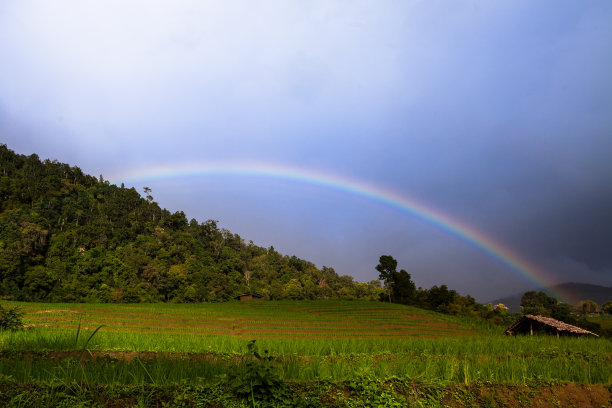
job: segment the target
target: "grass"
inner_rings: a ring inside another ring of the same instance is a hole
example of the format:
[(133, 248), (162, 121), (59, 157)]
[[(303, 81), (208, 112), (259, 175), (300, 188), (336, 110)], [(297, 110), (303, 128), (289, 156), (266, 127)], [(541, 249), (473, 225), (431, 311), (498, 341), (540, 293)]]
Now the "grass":
[(596, 323), (600, 325), (602, 329), (605, 329), (612, 330), (612, 315), (605, 315), (601, 316), (593, 317), (588, 317), (587, 320)]
[(394, 337), (408, 335), (436, 335), (442, 332), (471, 335), (475, 333), (468, 327), (462, 327), (454, 320), (449, 320), (418, 309), (368, 302), (332, 302), (336, 307), (331, 307), (325, 302), (283, 302), (232, 302), (221, 304), (173, 305), (163, 304), (141, 305), (100, 305), (32, 304), (24, 303), (18, 304), (26, 313), (26, 322), (33, 326), (40, 326), (49, 329), (75, 328), (82, 320), (89, 325), (105, 324), (110, 331), (169, 333), (187, 333), (240, 336), (255, 333), (261, 336), (287, 336), (289, 332), (311, 336), (345, 336), (382, 335)]
[[(570, 356), (549, 360), (533, 356), (520, 358), (484, 358), (480, 356), (460, 358), (456, 357), (426, 356), (419, 357), (391, 355), (344, 355), (331, 358), (318, 357), (305, 360), (297, 357), (284, 357), (276, 360), (276, 371), (282, 381), (313, 381), (317, 380), (344, 381), (366, 376), (380, 378), (392, 376), (410, 378), (422, 381), (434, 381), (445, 384), (467, 384), (475, 382), (489, 382), (522, 384), (534, 380), (557, 381), (591, 384), (610, 384), (612, 378), (609, 371), (610, 361), (606, 359), (587, 361)], [(166, 385), (188, 381), (192, 384), (210, 384), (244, 369), (245, 359), (222, 356), (202, 359), (184, 358), (135, 358), (131, 360), (113, 358), (108, 355), (80, 363), (77, 357), (57, 359), (46, 356), (39, 358), (29, 356), (16, 359), (0, 359), (0, 373), (19, 382), (37, 381), (74, 380), (96, 383), (109, 383), (132, 384), (149, 383), (159, 385)]]
[(174, 305), (168, 304), (132, 305), (11, 303), (21, 307), (25, 313), (24, 323), (34, 328), (24, 333), (0, 335), (0, 343), (3, 349), (48, 350), (69, 348), (72, 344), (68, 340), (79, 327), (86, 330), (105, 325), (92, 341), (91, 348), (105, 350), (227, 353), (241, 352), (247, 340), (254, 339), (280, 354), (321, 355), (344, 353), (407, 352), (406, 339), (474, 337), (478, 334), (471, 322), (403, 306), (372, 302), (314, 302), (234, 302), (219, 304)]
[[(597, 338), (509, 337), (502, 335), (503, 328), (465, 318), (447, 316), (410, 307), (374, 302), (321, 301), (303, 302), (254, 302), (215, 304), (148, 304), (126, 305), (104, 304), (42, 304), (9, 302), (25, 310), (25, 323), (35, 327), (24, 332), (0, 332), (0, 374), (20, 383), (30, 381), (76, 381), (95, 384), (144, 384), (167, 385), (188, 382), (192, 384), (213, 384), (245, 370), (249, 359), (245, 356), (247, 340), (256, 339), (260, 350), (269, 350), (274, 356), (275, 371), (282, 381), (348, 381), (358, 378), (386, 378), (391, 376), (449, 384), (471, 384), (477, 382), (524, 384), (534, 381), (560, 381), (584, 384), (612, 384), (612, 341)], [(101, 325), (105, 326), (93, 335), (94, 330)]]

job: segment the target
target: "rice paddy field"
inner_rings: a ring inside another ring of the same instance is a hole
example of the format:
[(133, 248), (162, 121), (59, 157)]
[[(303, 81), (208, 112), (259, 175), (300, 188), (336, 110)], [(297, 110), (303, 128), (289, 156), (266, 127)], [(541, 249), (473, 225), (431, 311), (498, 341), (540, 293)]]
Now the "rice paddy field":
[[(79, 395), (81, 399), (100, 406), (182, 406), (175, 401), (181, 394), (188, 400), (185, 406), (259, 406), (456, 406), (464, 406), (468, 398), (472, 406), (520, 406), (521, 401), (536, 406), (571, 406), (574, 397), (578, 406), (610, 406), (610, 390), (612, 382), (612, 342), (601, 338), (508, 337), (503, 335), (504, 328), (479, 321), (449, 316), (401, 305), (360, 301), (248, 301), (213, 304), (54, 304), (3, 302), (3, 306), (20, 306), (28, 330), (0, 333), (0, 401), (9, 406), (39, 406), (43, 397), (56, 404), (78, 394), (95, 392), (101, 399)], [(33, 389), (37, 398), (23, 405), (24, 391)], [(105, 398), (107, 392), (126, 392), (126, 398)]]

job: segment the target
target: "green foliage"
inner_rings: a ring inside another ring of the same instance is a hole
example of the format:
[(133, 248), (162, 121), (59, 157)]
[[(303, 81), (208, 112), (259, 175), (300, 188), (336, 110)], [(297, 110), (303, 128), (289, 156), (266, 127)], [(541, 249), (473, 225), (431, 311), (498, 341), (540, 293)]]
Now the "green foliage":
[(182, 211), (172, 213), (156, 204), (149, 187), (144, 188), (144, 198), (133, 188), (118, 187), (103, 179), (83, 174), (79, 168), (49, 160), (41, 161), (36, 155), (26, 156), (17, 154), (0, 144), (0, 297), (9, 300), (64, 302), (99, 302), (110, 303), (227, 301), (242, 293), (255, 292), (263, 294), (266, 299), (376, 299), (382, 289), (374, 283), (357, 283), (349, 276), (339, 276), (331, 267), (319, 269), (311, 262), (280, 254), (271, 247), (267, 249), (245, 242), (240, 236), (218, 226), (216, 221), (210, 220), (200, 223), (193, 219), (189, 221)]
[(607, 406), (611, 393), (603, 386), (586, 386), (553, 381), (531, 380), (521, 384), (513, 384), (484, 381), (458, 385), (427, 381), (405, 377), (386, 376), (378, 378), (365, 376), (348, 381), (331, 382), (319, 380), (311, 382), (286, 382), (291, 395), (282, 399), (270, 401), (262, 400), (255, 404), (235, 392), (228, 383), (196, 384), (190, 381), (181, 383), (156, 385), (147, 384), (127, 385), (116, 383), (85, 383), (77, 385), (33, 380), (21, 382), (11, 378), (0, 377), (0, 404), (8, 408), (28, 406), (33, 407), (125, 407), (129, 406), (144, 407), (225, 407), (229, 408), (262, 407), (294, 407), (303, 408), (326, 407), (345, 408), (370, 407), (462, 407), (466, 406), (483, 407), (526, 406), (576, 406), (576, 392), (591, 402), (590, 406)]
[(605, 314), (612, 315), (612, 300), (610, 300), (606, 302), (601, 306), (601, 310), (602, 314)]
[(408, 406), (409, 399), (395, 390), (393, 386), (384, 386), (390, 382), (395, 385), (399, 382), (397, 378), (388, 379), (384, 380), (368, 376), (361, 376), (347, 383), (347, 387), (353, 400), (358, 402), (357, 406), (393, 408), (400, 408)]
[(411, 276), (407, 271), (403, 270), (397, 271), (397, 262), (391, 255), (382, 255), (379, 259), (379, 263), (375, 268), (379, 273), (379, 279), (384, 282), (387, 292), (387, 296), (390, 303), (392, 302), (404, 304), (412, 304), (414, 300), (416, 289), (415, 285), (411, 278)]
[(599, 311), (599, 307), (596, 302), (588, 299), (586, 300), (582, 300), (578, 302), (577, 309), (580, 313), (584, 316), (597, 313)]
[(247, 345), (248, 351), (243, 359), (242, 366), (237, 368), (238, 372), (232, 375), (231, 384), (237, 394), (241, 395), (249, 399), (254, 407), (258, 401), (279, 401), (285, 399), (288, 395), (286, 387), (279, 375), (280, 369), (278, 360), (266, 350), (260, 355), (255, 340), (250, 340)]
[(558, 305), (559, 303), (556, 298), (552, 297), (541, 291), (529, 291), (524, 293), (521, 299), (521, 310), (523, 314), (527, 314), (540, 315), (552, 317), (562, 320), (559, 315), (564, 313), (563, 311), (557, 312)]
[(5, 308), (0, 305), (0, 330), (5, 330), (14, 331), (23, 329), (24, 326), (23, 321), (24, 312), (18, 307), (11, 307)]

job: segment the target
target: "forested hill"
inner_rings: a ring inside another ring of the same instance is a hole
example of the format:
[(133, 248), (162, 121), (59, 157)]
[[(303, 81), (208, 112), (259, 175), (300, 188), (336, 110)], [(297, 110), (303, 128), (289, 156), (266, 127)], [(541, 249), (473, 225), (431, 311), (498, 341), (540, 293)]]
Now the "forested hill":
[(272, 248), (259, 247), (218, 226), (212, 219), (199, 224), (195, 219), (188, 221), (183, 211), (172, 213), (159, 207), (149, 192), (143, 197), (133, 188), (126, 188), (83, 173), (79, 168), (49, 160), (41, 161), (37, 155), (24, 156), (14, 153), (5, 144), (0, 147), (0, 298), (33, 301), (94, 302), (145, 302), (168, 301), (179, 302), (224, 301), (244, 292), (257, 292), (270, 299), (363, 298), (378, 299), (381, 290), (379, 282), (357, 283), (349, 276), (340, 276), (331, 268), (318, 269), (313, 263), (291, 256), (283, 256)]

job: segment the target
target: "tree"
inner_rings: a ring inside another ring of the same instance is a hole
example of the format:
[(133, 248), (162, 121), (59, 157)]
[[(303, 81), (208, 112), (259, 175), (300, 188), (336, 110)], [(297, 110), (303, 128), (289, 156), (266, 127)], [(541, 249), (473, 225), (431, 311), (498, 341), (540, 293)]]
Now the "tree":
[(501, 312), (501, 313), (505, 313), (507, 312), (509, 308), (502, 303), (500, 303), (492, 307), (494, 309), (492, 310), (497, 310)]
[(606, 302), (601, 306), (601, 312), (603, 313), (612, 315), (612, 300), (610, 300)]
[(598, 309), (598, 304), (591, 300), (582, 300), (578, 302), (578, 309), (581, 314), (585, 316), (589, 314), (592, 314), (597, 313)]
[(298, 279), (292, 279), (287, 283), (285, 284), (282, 290), (282, 295), (284, 299), (289, 299), (293, 300), (302, 299), (302, 288), (301, 284)]
[(557, 304), (557, 299), (549, 296), (544, 292), (529, 291), (524, 293), (521, 299), (521, 310), (523, 314), (529, 314), (551, 316), (553, 307)]
[(391, 255), (384, 255), (379, 258), (379, 263), (376, 267), (376, 269), (379, 273), (379, 279), (384, 282), (390, 304), (392, 302), (398, 302), (404, 304), (413, 303), (416, 293), (416, 287), (414, 283), (411, 279), (411, 275), (403, 269), (397, 272), (397, 262)]
[(388, 255), (382, 255), (379, 259), (379, 263), (375, 268), (379, 273), (379, 279), (383, 281), (388, 295), (389, 303), (393, 302), (392, 301), (392, 297), (393, 283), (395, 280), (395, 276), (397, 273), (397, 262), (392, 256)]
[(427, 302), (432, 310), (436, 310), (442, 312), (447, 312), (449, 305), (453, 303), (457, 295), (456, 291), (448, 289), (447, 285), (441, 285), (440, 287), (434, 286), (428, 291), (427, 298)]
[(416, 293), (416, 287), (414, 283), (411, 279), (411, 275), (403, 269), (395, 275), (395, 279), (393, 283), (393, 291), (397, 298), (399, 296), (399, 303), (406, 304), (413, 303)]
[(542, 291), (530, 291), (525, 293), (524, 293), (521, 299), (521, 310), (523, 314), (527, 314), (540, 315), (554, 318), (573, 325), (576, 321), (572, 316), (573, 308), (572, 306), (562, 302), (560, 302), (555, 298), (548, 295)]
[(151, 196), (152, 189), (146, 186), (143, 188), (146, 198), (147, 202), (150, 204), (152, 203), (154, 199), (152, 195)]

